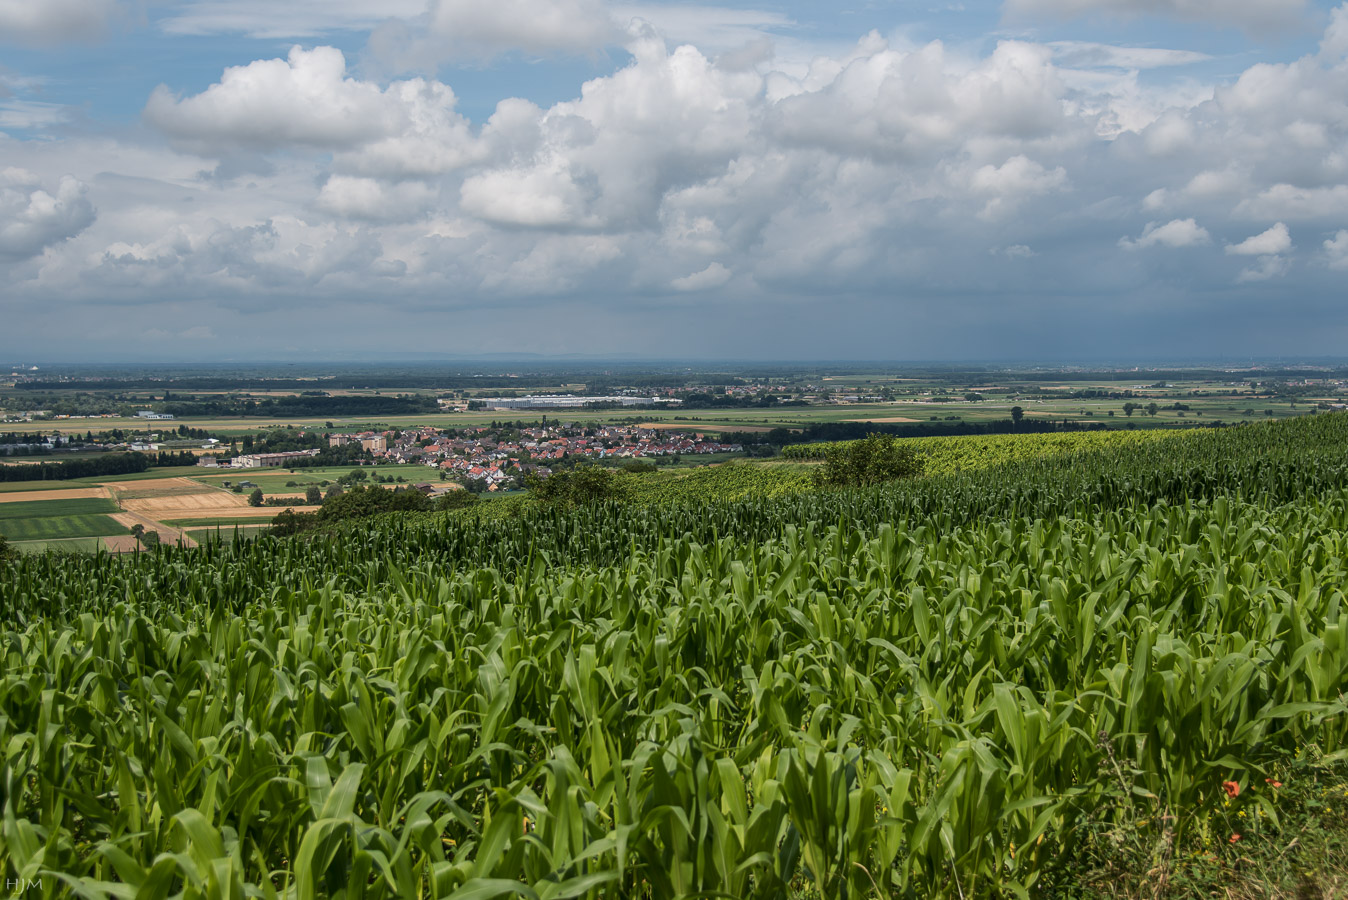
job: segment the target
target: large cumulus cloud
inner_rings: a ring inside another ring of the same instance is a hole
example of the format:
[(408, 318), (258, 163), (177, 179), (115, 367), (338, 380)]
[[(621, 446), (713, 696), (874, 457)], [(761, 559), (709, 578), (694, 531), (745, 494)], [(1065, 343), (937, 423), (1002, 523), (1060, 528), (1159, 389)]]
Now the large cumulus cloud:
[(456, 97), (448, 85), (419, 78), (394, 82), (385, 88), (348, 76), (344, 54), (332, 47), (320, 47), (307, 51), (296, 45), (285, 59), (262, 60), (225, 70), (221, 81), (199, 94), (181, 99), (162, 86), (150, 96), (144, 117), (184, 147), (208, 155), (300, 148), (337, 153), (337, 166), (363, 173), (399, 176), (435, 174), (454, 169), (479, 156), (467, 122), (455, 112)]
[[(125, 145), (88, 149), (86, 169), (13, 144), (42, 182), (6, 193), (10, 220), (28, 222), (7, 259), (29, 258), (23, 291), (67, 299), (199, 292), (240, 308), (264, 296), (303, 306), (390, 293), (418, 308), (482, 309), (559, 297), (627, 311), (646, 305), (792, 303), (821, 295), (861, 298), (881, 310), (940, 298), (969, 297), (1160, 297), (1158, 286), (1255, 293), (1274, 281), (1328, 277), (1347, 265), (1348, 11), (1336, 11), (1317, 52), (1287, 62), (1254, 64), (1226, 83), (1138, 78), (1139, 67), (1181, 66), (1204, 57), (1189, 51), (1003, 40), (982, 54), (936, 41), (914, 46), (873, 33), (800, 64), (778, 63), (768, 47), (723, 54), (669, 42), (648, 22), (624, 25), (629, 61), (552, 106), (506, 97), (483, 122), (464, 118), (450, 83), (430, 76), (384, 81), (354, 70), (339, 50), (321, 46), (226, 69), (213, 86), (182, 96), (161, 87), (149, 100), (143, 118), (170, 143), (154, 160)], [(611, 12), (596, 6), (576, 9), (579, 32), (556, 31), (557, 47), (573, 50), (609, 34)], [(489, 35), (493, 13), (444, 2), (429, 10)], [(85, 194), (59, 180), (67, 170), (89, 185)]]
[(0, 260), (24, 260), (42, 253), (45, 249), (71, 238), (85, 229), (95, 219), (95, 211), (87, 196), (86, 186), (74, 177), (67, 175), (60, 178), (54, 190), (45, 189), (33, 173), (12, 167), (0, 171)]

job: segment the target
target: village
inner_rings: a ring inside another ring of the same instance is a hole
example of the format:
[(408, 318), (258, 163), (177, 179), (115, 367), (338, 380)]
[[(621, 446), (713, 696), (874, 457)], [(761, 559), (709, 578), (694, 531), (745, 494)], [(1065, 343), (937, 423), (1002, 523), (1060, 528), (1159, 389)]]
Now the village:
[(546, 477), (556, 468), (582, 460), (642, 460), (671, 459), (682, 456), (742, 452), (742, 445), (721, 443), (696, 434), (677, 433), (636, 426), (587, 426), (561, 424), (536, 427), (512, 428), (473, 427), (457, 429), (449, 433), (429, 427), (413, 430), (327, 435), (330, 448), (359, 443), (376, 462), (422, 465), (439, 471), (443, 479), (462, 482), (470, 488), (493, 492), (520, 485), (526, 473)]

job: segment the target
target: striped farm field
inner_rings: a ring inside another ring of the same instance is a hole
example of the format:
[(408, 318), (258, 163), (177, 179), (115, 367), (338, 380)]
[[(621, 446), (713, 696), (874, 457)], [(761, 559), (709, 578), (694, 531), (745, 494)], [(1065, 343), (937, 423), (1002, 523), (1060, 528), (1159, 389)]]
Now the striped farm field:
[(30, 500), (0, 503), (0, 534), (10, 541), (43, 541), (73, 538), (84, 538), (125, 533), (126, 529), (109, 516), (118, 512), (116, 504), (105, 497), (86, 497), (74, 499)]
[[(916, 447), (924, 463), (923, 472), (928, 475), (941, 475), (990, 468), (1010, 463), (1076, 453), (1089, 453), (1155, 442), (1183, 441), (1202, 432), (1155, 429), (986, 435), (899, 439), (899, 443)], [(830, 451), (845, 447), (850, 441), (790, 445), (782, 449), (784, 458), (798, 460), (823, 459)]]
[(969, 900), (1024, 898), (1339, 897), (1348, 881), (1348, 602), (1348, 413), (1007, 458), (864, 489), (812, 490), (800, 467), (721, 466), (707, 476), (658, 478), (619, 499), (562, 506), (528, 498), (479, 504), (463, 513), (387, 514), (305, 534), (96, 555), (21, 554), (0, 564), (0, 868), (8, 881), (41, 882), (42, 897), (528, 900), (689, 900), (693, 898)]
[(231, 529), (237, 526), (256, 526), (269, 525), (282, 508), (272, 508), (266, 514), (234, 517), (198, 517), (181, 519), (177, 518), (168, 518), (161, 520), (167, 525), (188, 528), (213, 528), (217, 525), (226, 529)]
[(42, 481), (0, 482), (0, 497), (14, 494), (70, 490), (77, 489), (87, 490), (91, 489), (87, 483), (79, 481), (67, 481), (51, 480)]
[(266, 532), (268, 526), (264, 524), (240, 524), (236, 527), (234, 523), (221, 523), (218, 527), (202, 528), (190, 528), (184, 533), (199, 544), (214, 540), (228, 543), (238, 539), (253, 538)]
[(127, 529), (106, 515), (76, 515), (47, 516), (18, 519), (0, 518), (0, 535), (11, 541), (49, 540), (71, 538), (94, 537), (127, 533)]
[(75, 499), (35, 500), (0, 503), (0, 522), (25, 519), (106, 513), (114, 513), (118, 511), (117, 505), (105, 497), (88, 497)]
[(83, 537), (40, 541), (29, 541), (17, 542), (13, 545), (21, 552), (28, 553), (40, 553), (48, 551), (63, 552), (79, 552), (84, 553), (93, 552), (99, 549), (102, 538), (98, 537)]

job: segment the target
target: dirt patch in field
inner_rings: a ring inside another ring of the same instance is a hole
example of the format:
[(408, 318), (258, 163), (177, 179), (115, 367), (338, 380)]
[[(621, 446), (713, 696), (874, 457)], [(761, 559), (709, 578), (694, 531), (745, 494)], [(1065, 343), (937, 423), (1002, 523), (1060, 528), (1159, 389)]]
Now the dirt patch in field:
[(141, 513), (129, 511), (112, 515), (112, 519), (125, 526), (131, 528), (138, 524), (142, 525), (146, 531), (156, 531), (159, 535), (161, 543), (177, 545), (180, 541), (184, 547), (197, 547), (197, 542), (188, 537), (179, 529), (166, 525), (155, 519)]
[(125, 510), (156, 515), (168, 515), (172, 518), (180, 518), (187, 513), (215, 514), (219, 510), (249, 509), (246, 495), (210, 490), (200, 493), (119, 500)]
[(848, 422), (859, 423), (912, 423), (921, 421), (921, 420), (908, 417), (891, 416), (889, 417), (857, 418), (844, 420)]
[(134, 536), (130, 535), (120, 535), (118, 536), (108, 536), (101, 539), (105, 547), (111, 552), (117, 553), (136, 552), (140, 546), (138, 539)]
[(23, 501), (36, 501), (99, 498), (104, 498), (108, 496), (107, 490), (101, 487), (93, 488), (66, 489), (60, 490), (0, 493), (0, 503)]

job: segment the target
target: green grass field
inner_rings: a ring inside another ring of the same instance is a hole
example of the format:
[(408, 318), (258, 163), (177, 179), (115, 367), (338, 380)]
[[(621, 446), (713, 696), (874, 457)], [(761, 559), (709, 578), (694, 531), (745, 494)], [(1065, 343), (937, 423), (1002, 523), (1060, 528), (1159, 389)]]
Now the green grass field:
[(47, 516), (24, 519), (0, 519), (0, 534), (12, 541), (45, 540), (107, 536), (128, 533), (128, 529), (106, 515), (66, 515), (62, 516)]
[(49, 550), (60, 552), (74, 552), (91, 553), (97, 551), (101, 543), (100, 537), (83, 537), (62, 539), (15, 542), (11, 545), (23, 553), (39, 553)]
[(181, 477), (188, 477), (202, 470), (195, 466), (177, 466), (173, 467), (151, 468), (143, 472), (108, 476), (93, 476), (75, 480), (86, 485), (92, 483), (115, 483), (127, 481)]
[(223, 530), (229, 530), (236, 526), (265, 526), (270, 525), (276, 515), (283, 511), (285, 507), (271, 507), (269, 512), (264, 515), (232, 518), (209, 518), (201, 517), (177, 519), (160, 519), (166, 525), (182, 528), (208, 528), (212, 530), (217, 527)]
[[(192, 480), (214, 487), (221, 487), (225, 480), (236, 484), (241, 481), (249, 481), (257, 485), (266, 493), (302, 490), (309, 484), (318, 484), (323, 481), (333, 482), (352, 471), (356, 466), (301, 468), (292, 473), (284, 469), (229, 469), (216, 472), (198, 469)], [(391, 465), (377, 467), (377, 472), (381, 477), (402, 475), (410, 483), (438, 480), (437, 472), (426, 467), (408, 465), (396, 466)], [(294, 486), (287, 487), (287, 482), (295, 482)], [(370, 474), (371, 469), (366, 466), (365, 471)]]
[(46, 541), (71, 538), (90, 538), (127, 533), (127, 529), (106, 515), (118, 511), (117, 505), (107, 498), (87, 498), (81, 499), (20, 501), (0, 504), (0, 534), (12, 541)]
[(0, 504), (0, 521), (21, 520), (36, 518), (113, 513), (120, 511), (115, 503), (105, 498), (83, 498), (79, 499), (18, 501)]
[(51, 481), (11, 482), (0, 482), (0, 493), (19, 493), (88, 488), (89, 484), (85, 482), (75, 481), (64, 481), (55, 480)]

